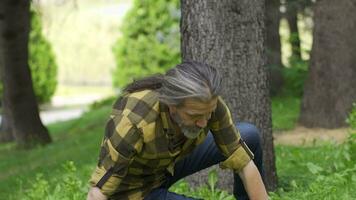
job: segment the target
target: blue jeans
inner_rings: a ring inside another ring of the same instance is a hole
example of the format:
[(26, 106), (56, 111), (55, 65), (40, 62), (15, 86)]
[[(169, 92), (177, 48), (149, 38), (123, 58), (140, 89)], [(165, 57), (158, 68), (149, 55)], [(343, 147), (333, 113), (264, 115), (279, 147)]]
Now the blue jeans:
[[(162, 186), (151, 191), (145, 198), (145, 200), (192, 200), (194, 199), (168, 191), (168, 188), (180, 179), (206, 168), (219, 163), (227, 159), (220, 152), (214, 141), (214, 139), (211, 133), (208, 133), (208, 135), (204, 142), (194, 149), (194, 151), (182, 160), (176, 163), (174, 171), (174, 176), (168, 177), (166, 182)], [(246, 143), (250, 149), (254, 154), (254, 162), (263, 177), (262, 164), (262, 150), (261, 148), (258, 130), (254, 125), (247, 123), (238, 123), (236, 127), (239, 129), (241, 136)], [(247, 200), (249, 199), (245, 190), (242, 182), (240, 178), (237, 174), (234, 174), (234, 196), (239, 200)]]

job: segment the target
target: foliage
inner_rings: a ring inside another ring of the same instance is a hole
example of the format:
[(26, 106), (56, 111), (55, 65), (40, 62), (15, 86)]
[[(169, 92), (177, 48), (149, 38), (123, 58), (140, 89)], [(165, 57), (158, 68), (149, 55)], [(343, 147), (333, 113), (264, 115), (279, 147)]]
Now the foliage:
[(122, 35), (115, 44), (113, 51), (115, 55), (117, 66), (113, 74), (113, 78), (114, 86), (121, 88), (134, 79), (142, 77), (149, 74), (162, 73), (180, 61), (180, 49), (179, 26), (180, 13), (178, 0), (169, 1), (167, 0), (135, 0), (132, 8), (127, 14), (122, 25)]
[(216, 188), (217, 178), (217, 171), (213, 170), (209, 172), (208, 179), (208, 185), (202, 186), (195, 189), (191, 188), (187, 182), (183, 180), (179, 181), (170, 188), (170, 191), (180, 194), (182, 194), (191, 197), (207, 200), (232, 200), (236, 199), (232, 195), (227, 193), (226, 191), (222, 191)]
[(297, 146), (293, 151), (289, 150), (285, 147), (278, 147), (276, 152), (281, 151), (281, 153), (277, 160), (277, 169), (285, 172), (279, 173), (280, 185), (279, 189), (277, 191), (270, 194), (272, 200), (287, 199), (308, 199), (312, 200), (325, 199), (356, 199), (356, 193), (354, 189), (356, 186), (356, 165), (355, 161), (356, 153), (356, 133), (350, 135), (345, 143), (335, 146), (335, 144), (323, 144), (318, 147), (311, 147), (303, 149)]
[(300, 60), (302, 59), (297, 59), (292, 57), (290, 60), (291, 67), (285, 67), (282, 72), (284, 79), (284, 83), (283, 87), (282, 92), (284, 96), (298, 97), (302, 97), (304, 89), (304, 83), (306, 79), (308, 72), (308, 61)]
[(43, 174), (37, 174), (35, 180), (30, 184), (32, 185), (29, 189), (25, 189), (25, 192), (19, 194), (18, 199), (29, 200), (47, 199), (48, 200), (54, 199), (69, 200), (80, 200), (85, 198), (87, 191), (87, 187), (80, 178), (76, 175), (77, 169), (73, 161), (67, 161), (63, 166), (64, 171), (63, 176), (57, 177), (51, 180), (48, 180), (44, 178)]
[(31, 29), (29, 37), (29, 64), (31, 71), (32, 78), (35, 94), (39, 103), (49, 102), (54, 93), (57, 85), (57, 66), (53, 52), (49, 43), (44, 37), (42, 33), (41, 19), (39, 14), (31, 9)]
[(352, 129), (356, 130), (356, 103), (353, 103), (353, 106), (351, 111), (346, 121)]

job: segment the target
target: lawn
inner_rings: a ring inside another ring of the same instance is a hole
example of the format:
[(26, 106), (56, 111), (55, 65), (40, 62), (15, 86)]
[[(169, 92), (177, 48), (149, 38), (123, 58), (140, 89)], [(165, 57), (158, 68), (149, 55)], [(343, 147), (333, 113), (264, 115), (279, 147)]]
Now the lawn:
[[(70, 199), (84, 199), (87, 191), (87, 181), (95, 165), (106, 119), (110, 111), (110, 103), (98, 104), (79, 119), (53, 124), (48, 127), (54, 140), (52, 144), (31, 150), (16, 150), (14, 144), (0, 144), (0, 199)], [(356, 153), (355, 136), (346, 143), (340, 145), (329, 143), (316, 143), (310, 146), (293, 147), (280, 145), (276, 146), (276, 159), (279, 187), (276, 192), (270, 194), (273, 199), (356, 199), (356, 192), (352, 189), (356, 188), (356, 170), (355, 159)], [(233, 199), (225, 192), (219, 191), (214, 188), (216, 178), (212, 172), (209, 179), (210, 185), (199, 189), (192, 190), (186, 182), (182, 181), (176, 184), (172, 190), (182, 193), (193, 195), (207, 199)], [(290, 105), (291, 100), (281, 98), (277, 104), (284, 103)], [(280, 112), (274, 111), (274, 118), (277, 113), (283, 115), (285, 108)], [(278, 128), (283, 126), (276, 124)]]

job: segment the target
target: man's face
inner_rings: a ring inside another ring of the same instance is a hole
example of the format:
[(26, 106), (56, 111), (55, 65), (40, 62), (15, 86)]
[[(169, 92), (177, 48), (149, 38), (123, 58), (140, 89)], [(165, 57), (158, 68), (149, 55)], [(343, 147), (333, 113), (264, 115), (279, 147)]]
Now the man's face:
[(185, 100), (182, 106), (178, 107), (174, 106), (170, 106), (170, 113), (172, 118), (178, 125), (185, 136), (189, 138), (196, 138), (201, 129), (207, 126), (208, 120), (210, 119), (212, 112), (216, 109), (217, 101), (216, 97), (207, 102), (204, 102), (194, 99), (189, 98)]

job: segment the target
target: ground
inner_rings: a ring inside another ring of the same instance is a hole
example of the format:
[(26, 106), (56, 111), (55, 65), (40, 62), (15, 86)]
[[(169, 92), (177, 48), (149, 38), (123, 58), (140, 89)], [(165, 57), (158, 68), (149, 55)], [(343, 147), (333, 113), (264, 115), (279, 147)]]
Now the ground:
[(274, 134), (274, 143), (276, 144), (295, 145), (305, 145), (312, 144), (318, 141), (333, 141), (337, 143), (341, 143), (342, 142), (346, 139), (348, 132), (348, 128), (331, 129), (313, 128), (306, 128), (302, 126), (297, 126), (294, 129), (286, 131), (276, 131)]

